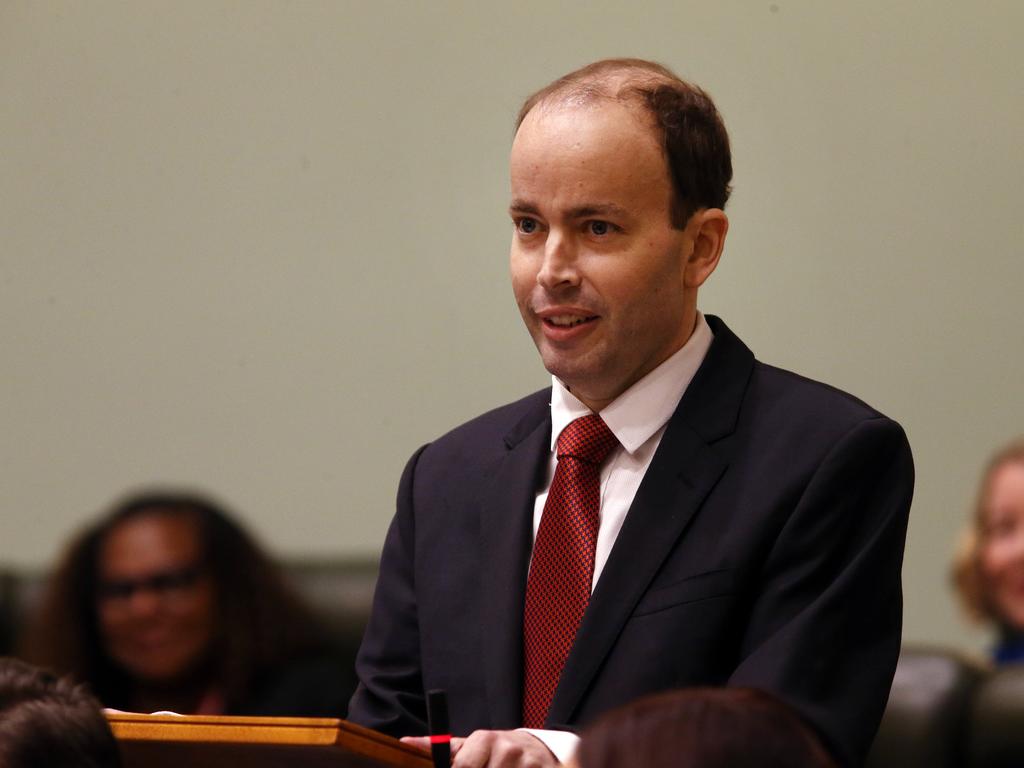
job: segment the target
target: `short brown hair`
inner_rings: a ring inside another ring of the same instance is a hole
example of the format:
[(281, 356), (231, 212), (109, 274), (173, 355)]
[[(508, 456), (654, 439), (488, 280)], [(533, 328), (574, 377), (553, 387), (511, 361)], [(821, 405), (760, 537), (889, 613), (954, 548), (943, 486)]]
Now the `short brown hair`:
[(84, 688), (15, 659), (0, 658), (0, 764), (6, 768), (28, 768), (45, 765), (51, 768), (115, 768), (120, 765), (118, 747), (98, 702)]
[(821, 744), (815, 733), (800, 718), (792, 708), (770, 694), (751, 688), (691, 688), (647, 696), (606, 714), (583, 732), (576, 756), (580, 768), (624, 768), (631, 765), (654, 768), (837, 768), (837, 764)]
[(981, 552), (986, 540), (986, 523), (985, 516), (989, 489), (993, 476), (998, 469), (1009, 463), (1024, 463), (1024, 436), (1002, 447), (991, 456), (982, 473), (974, 502), (972, 516), (960, 539), (951, 570), (951, 577), (955, 590), (968, 617), (976, 622), (993, 621), (1000, 624), (1004, 620), (997, 613), (988, 593), (988, 588), (981, 570)]
[(671, 209), (673, 227), (683, 228), (694, 212), (701, 208), (724, 208), (731, 192), (732, 165), (728, 135), (721, 117), (711, 98), (700, 88), (683, 80), (663, 65), (641, 59), (617, 58), (595, 62), (561, 77), (529, 97), (520, 108), (516, 124), (517, 130), (529, 112), (539, 105), (607, 99), (636, 103), (652, 119), (665, 155), (674, 192)]

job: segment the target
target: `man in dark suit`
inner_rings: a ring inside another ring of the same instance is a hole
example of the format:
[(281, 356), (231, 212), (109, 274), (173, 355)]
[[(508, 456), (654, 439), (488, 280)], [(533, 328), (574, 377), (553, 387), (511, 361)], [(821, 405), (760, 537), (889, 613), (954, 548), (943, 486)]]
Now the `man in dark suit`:
[(523, 107), (511, 155), (512, 281), (518, 306), (552, 379), (552, 387), (464, 424), (413, 455), (400, 484), (397, 513), (385, 543), (373, 613), (356, 665), (361, 682), (349, 708), (352, 720), (400, 737), (426, 733), (425, 689), (446, 689), (456, 736), (456, 766), (554, 765), (574, 748), (570, 729), (647, 692), (694, 685), (738, 685), (766, 689), (795, 707), (845, 766), (861, 764), (884, 708), (900, 644), (901, 604), (900, 570), (913, 478), (910, 450), (900, 426), (849, 395), (759, 362), (722, 321), (697, 311), (697, 291), (718, 264), (728, 228), (724, 207), (732, 174), (727, 135), (711, 99), (657, 64), (616, 59), (584, 67), (535, 94)]

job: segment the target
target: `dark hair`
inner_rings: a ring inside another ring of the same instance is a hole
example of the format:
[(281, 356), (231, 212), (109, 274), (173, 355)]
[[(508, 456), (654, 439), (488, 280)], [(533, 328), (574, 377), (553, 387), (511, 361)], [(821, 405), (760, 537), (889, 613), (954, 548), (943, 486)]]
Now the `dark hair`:
[(33, 768), (46, 765), (50, 768), (116, 768), (120, 763), (117, 744), (96, 700), (82, 687), (14, 659), (0, 657), (0, 764), (5, 768)]
[(645, 768), (836, 768), (836, 764), (812, 732), (791, 708), (766, 692), (742, 688), (693, 688), (648, 696), (606, 714), (584, 731), (576, 756), (580, 768), (622, 768), (638, 766)]
[(243, 706), (261, 675), (303, 653), (324, 650), (327, 638), (317, 620), (286, 584), (278, 567), (224, 509), (201, 495), (173, 492), (145, 492), (125, 499), (72, 541), (52, 578), (43, 602), (21, 643), (21, 656), (87, 683), (105, 705), (128, 709), (134, 680), (104, 650), (97, 617), (98, 559), (105, 537), (122, 522), (148, 515), (188, 516), (197, 522), (204, 567), (213, 579), (219, 621), (210, 669), (223, 693), (227, 714)]
[(619, 58), (598, 61), (567, 74), (530, 96), (520, 109), (516, 124), (516, 131), (529, 112), (538, 105), (604, 99), (635, 102), (653, 119), (666, 159), (674, 191), (670, 212), (673, 226), (682, 229), (694, 212), (701, 208), (724, 208), (729, 197), (732, 168), (729, 140), (724, 124), (711, 98), (700, 88), (683, 80), (663, 65), (639, 59)]

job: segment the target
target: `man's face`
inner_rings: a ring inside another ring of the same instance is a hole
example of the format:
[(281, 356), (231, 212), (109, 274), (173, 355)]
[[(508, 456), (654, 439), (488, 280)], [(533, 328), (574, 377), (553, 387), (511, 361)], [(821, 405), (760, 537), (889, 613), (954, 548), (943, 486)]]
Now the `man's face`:
[(614, 101), (531, 110), (520, 127), (511, 152), (511, 215), (515, 226), (511, 249), (511, 277), (517, 304), (548, 371), (565, 383), (588, 407), (599, 410), (679, 349), (692, 332), (696, 291), (685, 286), (685, 266), (694, 246), (691, 230), (673, 229), (670, 219), (671, 184), (664, 156), (652, 130), (635, 110)]

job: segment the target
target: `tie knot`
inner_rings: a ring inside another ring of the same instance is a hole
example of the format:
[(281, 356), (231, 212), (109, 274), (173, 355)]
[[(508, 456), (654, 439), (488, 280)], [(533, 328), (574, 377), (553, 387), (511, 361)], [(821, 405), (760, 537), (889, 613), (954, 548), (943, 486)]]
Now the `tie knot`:
[(559, 436), (557, 442), (557, 455), (559, 459), (567, 455), (588, 463), (600, 465), (618, 444), (618, 440), (601, 418), (596, 413), (576, 419), (566, 426)]

